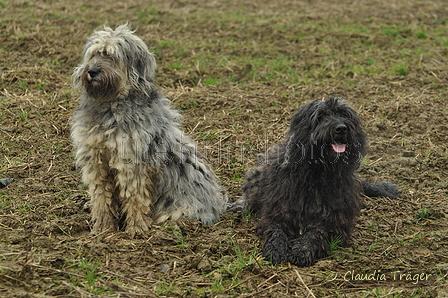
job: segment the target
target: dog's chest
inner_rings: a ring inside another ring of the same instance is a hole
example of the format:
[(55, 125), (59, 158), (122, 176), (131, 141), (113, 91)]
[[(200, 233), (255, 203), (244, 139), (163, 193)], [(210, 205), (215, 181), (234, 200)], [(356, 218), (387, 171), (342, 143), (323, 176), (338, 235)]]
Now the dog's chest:
[(109, 163), (134, 163), (136, 159), (141, 160), (143, 159), (148, 146), (148, 135), (139, 131), (126, 132), (121, 128), (117, 126), (110, 128), (105, 128), (98, 124), (93, 126), (79, 126), (74, 129), (73, 134), (74, 141), (85, 149), (79, 149), (90, 151), (92, 155), (96, 155), (101, 154), (104, 158), (108, 159)]

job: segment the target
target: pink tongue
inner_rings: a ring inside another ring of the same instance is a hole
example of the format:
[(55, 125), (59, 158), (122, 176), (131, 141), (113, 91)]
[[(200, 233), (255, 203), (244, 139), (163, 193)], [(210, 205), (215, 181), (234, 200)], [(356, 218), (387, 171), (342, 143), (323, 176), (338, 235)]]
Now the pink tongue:
[(346, 145), (344, 144), (332, 144), (332, 147), (334, 151), (338, 153), (342, 153), (345, 152), (346, 148)]

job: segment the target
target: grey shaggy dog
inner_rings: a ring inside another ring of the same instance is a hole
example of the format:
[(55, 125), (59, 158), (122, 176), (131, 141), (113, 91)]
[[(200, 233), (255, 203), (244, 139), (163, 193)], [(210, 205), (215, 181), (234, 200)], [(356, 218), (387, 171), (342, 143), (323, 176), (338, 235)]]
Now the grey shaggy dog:
[(76, 166), (82, 168), (82, 180), (87, 185), (91, 199), (92, 233), (97, 234), (107, 231), (125, 230), (132, 237), (146, 235), (152, 223), (160, 223), (168, 219), (177, 219), (182, 216), (209, 224), (217, 220), (226, 207), (227, 199), (213, 171), (199, 155), (195, 143), (179, 129), (180, 114), (170, 107), (170, 101), (159, 93), (154, 84), (155, 59), (141, 39), (133, 34), (128, 25), (122, 25), (113, 30), (107, 27), (100, 31), (96, 31), (88, 39), (83, 51), (83, 62), (75, 69), (72, 77), (74, 88), (81, 92), (81, 101), (72, 118), (71, 134), (74, 144)]
[(396, 199), (398, 194), (396, 185), (389, 182), (370, 183), (360, 181), (356, 173), (365, 151), (366, 137), (357, 114), (343, 99), (331, 97), (321, 101), (316, 100), (305, 105), (293, 116), (286, 140), (268, 150), (265, 158), (259, 158), (257, 165), (246, 174), (246, 181), (243, 187), (243, 197), (237, 205), (245, 204), (246, 212), (253, 211), (259, 219), (256, 226), (257, 233), (263, 237), (262, 256), (273, 263), (290, 262), (299, 266), (311, 266), (320, 258), (327, 256), (330, 251), (330, 242), (340, 239), (343, 246), (349, 240), (355, 225), (355, 220), (362, 206), (361, 193), (363, 192), (371, 196), (388, 196)]

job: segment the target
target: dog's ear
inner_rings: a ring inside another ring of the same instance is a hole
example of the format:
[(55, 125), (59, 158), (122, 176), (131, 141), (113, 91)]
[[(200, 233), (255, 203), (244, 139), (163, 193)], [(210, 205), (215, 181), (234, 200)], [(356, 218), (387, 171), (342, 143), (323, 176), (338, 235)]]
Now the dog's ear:
[(123, 37), (125, 44), (126, 59), (130, 68), (130, 76), (132, 77), (132, 81), (140, 84), (144, 82), (144, 81), (152, 83), (154, 81), (154, 77), (156, 66), (156, 61), (154, 55), (150, 53), (147, 47), (141, 39), (133, 35), (127, 35)]
[(81, 81), (81, 76), (84, 68), (82, 65), (78, 65), (77, 68), (76, 66), (72, 75), (72, 87), (76, 90), (81, 90), (82, 86)]
[(290, 129), (290, 133), (296, 133), (300, 132), (309, 135), (311, 127), (316, 123), (319, 111), (317, 107), (321, 104), (319, 100), (315, 100), (308, 103), (301, 107), (294, 115), (291, 120)]
[(139, 73), (140, 77), (140, 78), (144, 78), (145, 80), (150, 82), (154, 82), (155, 71), (156, 67), (156, 61), (154, 55), (148, 51), (146, 47), (144, 48), (140, 48), (140, 53), (139, 51), (137, 57), (134, 58), (134, 66), (135, 70)]

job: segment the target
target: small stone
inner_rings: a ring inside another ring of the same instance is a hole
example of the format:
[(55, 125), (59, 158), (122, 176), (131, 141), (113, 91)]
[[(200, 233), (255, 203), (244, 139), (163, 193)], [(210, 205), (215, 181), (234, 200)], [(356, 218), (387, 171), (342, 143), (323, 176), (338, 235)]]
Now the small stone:
[(204, 259), (203, 257), (199, 263), (198, 262), (197, 269), (203, 272), (208, 272), (212, 270), (212, 266), (209, 261), (208, 258), (204, 257)]
[(403, 151), (402, 154), (403, 157), (414, 157), (415, 155), (416, 154), (412, 151)]
[(166, 263), (162, 263), (159, 267), (159, 271), (160, 270), (164, 273), (166, 273), (170, 267), (170, 265)]

